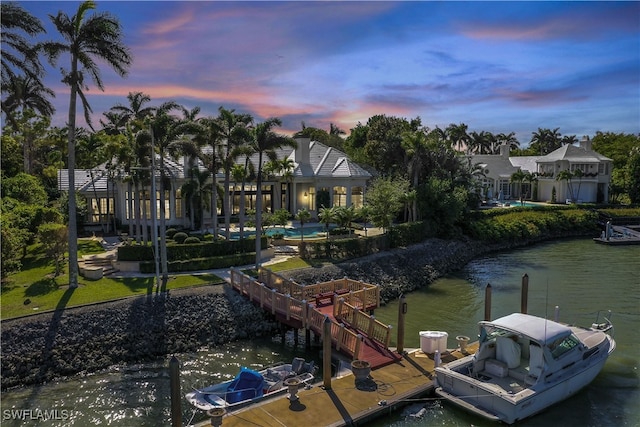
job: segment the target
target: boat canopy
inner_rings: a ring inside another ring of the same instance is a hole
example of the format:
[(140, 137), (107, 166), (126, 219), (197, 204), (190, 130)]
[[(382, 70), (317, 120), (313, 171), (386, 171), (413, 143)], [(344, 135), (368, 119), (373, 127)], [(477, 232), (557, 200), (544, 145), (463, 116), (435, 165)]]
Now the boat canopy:
[(571, 334), (571, 330), (569, 327), (550, 320), (526, 314), (518, 313), (514, 313), (489, 322), (485, 321), (480, 322), (481, 326), (490, 328), (495, 327), (526, 336), (538, 343), (546, 345)]

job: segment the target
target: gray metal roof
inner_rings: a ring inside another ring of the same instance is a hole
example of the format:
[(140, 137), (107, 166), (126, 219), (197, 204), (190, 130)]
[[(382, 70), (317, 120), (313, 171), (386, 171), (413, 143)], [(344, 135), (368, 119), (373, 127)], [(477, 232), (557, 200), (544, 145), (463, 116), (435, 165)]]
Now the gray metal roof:
[(589, 150), (569, 144), (567, 144), (544, 156), (538, 158), (538, 163), (547, 163), (564, 160), (574, 163), (598, 163), (602, 161), (610, 161), (612, 160), (592, 150)]

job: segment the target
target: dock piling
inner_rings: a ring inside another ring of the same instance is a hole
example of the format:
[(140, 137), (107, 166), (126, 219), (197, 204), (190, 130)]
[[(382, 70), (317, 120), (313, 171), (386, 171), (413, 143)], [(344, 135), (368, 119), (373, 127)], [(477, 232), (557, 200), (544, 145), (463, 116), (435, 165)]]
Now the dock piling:
[(179, 363), (178, 359), (173, 355), (169, 363), (170, 379), (171, 412), (172, 427), (182, 427), (182, 422), (181, 417), (182, 413), (181, 408), (181, 400)]
[(329, 316), (325, 316), (323, 324), (323, 377), (324, 387), (327, 391), (331, 389), (331, 360), (332, 354), (331, 331), (331, 321)]
[(490, 321), (491, 319), (491, 294), (492, 290), (490, 284), (487, 284), (486, 288), (485, 289), (485, 301), (484, 320), (486, 321)]
[(521, 299), (521, 313), (526, 314), (527, 314), (528, 306), (528, 290), (529, 278), (528, 274), (525, 273), (522, 278)]
[(399, 299), (398, 320), (397, 345), (397, 353), (402, 354), (404, 350), (405, 316), (407, 309), (407, 305), (406, 300), (403, 294), (401, 294)]

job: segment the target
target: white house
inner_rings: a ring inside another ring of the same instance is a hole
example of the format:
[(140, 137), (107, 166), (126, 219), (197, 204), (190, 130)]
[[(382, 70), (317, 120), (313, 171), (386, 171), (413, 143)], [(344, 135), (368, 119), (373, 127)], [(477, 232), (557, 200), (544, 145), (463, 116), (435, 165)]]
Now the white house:
[[(274, 177), (263, 182), (262, 194), (264, 211), (271, 211), (286, 207), (292, 214), (305, 207), (316, 218), (319, 207), (317, 203), (319, 193), (324, 193), (324, 198), (329, 200), (329, 206), (362, 206), (367, 182), (371, 178), (371, 174), (349, 159), (344, 152), (307, 138), (297, 138), (297, 148), (280, 149), (277, 153), (279, 159), (288, 158), (295, 162), (291, 180), (287, 183), (283, 177)], [(136, 219), (130, 214), (128, 199), (133, 197), (124, 176), (109, 177), (109, 172), (103, 165), (91, 170), (75, 170), (75, 188), (87, 199), (89, 211), (84, 221), (87, 226), (112, 223), (114, 216), (123, 226)], [(186, 214), (186, 200), (182, 197), (181, 188), (188, 179), (188, 168), (187, 159), (181, 158), (176, 161), (165, 157), (165, 174), (168, 178), (170, 188), (166, 189), (165, 214), (166, 226), (190, 227), (189, 218)], [(241, 183), (231, 183), (230, 192), (232, 199), (232, 214), (239, 214), (240, 205)], [(245, 187), (245, 208), (255, 207), (256, 182), (246, 182)], [(146, 186), (139, 214), (151, 219), (151, 205), (150, 186)], [(68, 189), (68, 169), (58, 170), (58, 188), (63, 191)], [(258, 154), (248, 158), (257, 171)], [(223, 183), (224, 173), (219, 171), (216, 178), (219, 185)], [(204, 221), (210, 223), (213, 215), (206, 211)], [(156, 188), (159, 189), (160, 173), (156, 170)], [(156, 210), (160, 216), (160, 198), (158, 193)], [(246, 158), (242, 157), (235, 162), (244, 166)], [(223, 214), (218, 207), (218, 216)]]
[[(600, 203), (608, 201), (612, 167), (612, 160), (594, 151), (589, 138), (585, 136), (577, 146), (568, 144), (544, 156), (509, 156), (509, 148), (505, 145), (500, 147), (500, 155), (470, 155), (471, 162), (482, 169), (484, 176), (481, 180), (483, 191), (483, 196), (489, 199), (518, 199), (522, 196), (533, 201), (551, 201), (555, 187), (555, 200), (561, 202), (573, 199), (569, 187), (573, 187), (573, 197), (575, 201), (589, 203)], [(511, 181), (511, 176), (519, 170), (536, 174), (536, 181), (532, 184), (525, 182), (521, 184)], [(566, 169), (574, 173), (578, 169), (582, 170), (582, 176), (568, 180), (558, 180), (558, 173)]]

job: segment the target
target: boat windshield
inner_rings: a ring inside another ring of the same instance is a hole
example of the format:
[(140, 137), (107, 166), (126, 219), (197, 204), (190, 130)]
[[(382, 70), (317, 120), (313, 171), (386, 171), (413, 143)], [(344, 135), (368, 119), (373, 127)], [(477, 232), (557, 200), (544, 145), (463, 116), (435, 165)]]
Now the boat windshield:
[(480, 342), (488, 341), (496, 338), (502, 336), (512, 336), (513, 332), (491, 325), (482, 325), (480, 332)]
[(578, 345), (579, 343), (578, 339), (572, 335), (571, 335), (561, 338), (548, 345), (551, 353), (554, 359), (558, 359), (558, 358), (572, 349)]

